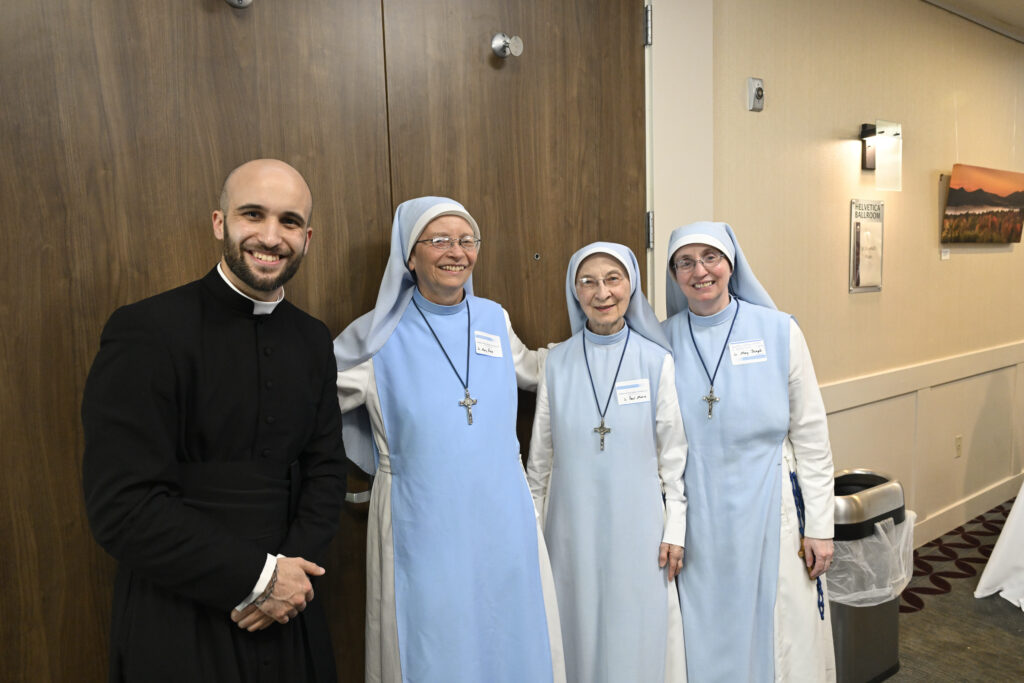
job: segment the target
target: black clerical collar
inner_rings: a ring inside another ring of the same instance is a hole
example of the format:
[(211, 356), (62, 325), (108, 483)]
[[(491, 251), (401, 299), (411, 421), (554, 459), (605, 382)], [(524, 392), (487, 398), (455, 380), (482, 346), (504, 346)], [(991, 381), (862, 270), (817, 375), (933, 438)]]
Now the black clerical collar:
[(219, 261), (215, 268), (217, 273), (233, 292), (252, 303), (252, 315), (267, 315), (273, 312), (277, 305), (281, 303), (284, 299), (284, 292), (283, 287), (280, 296), (276, 301), (270, 302), (260, 301), (252, 298), (242, 292), (230, 281), (221, 268), (221, 264)]

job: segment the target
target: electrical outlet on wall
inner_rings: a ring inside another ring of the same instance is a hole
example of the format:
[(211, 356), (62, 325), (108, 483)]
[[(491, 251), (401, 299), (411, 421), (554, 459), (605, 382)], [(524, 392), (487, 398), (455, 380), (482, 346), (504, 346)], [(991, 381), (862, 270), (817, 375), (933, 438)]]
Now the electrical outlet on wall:
[(963, 435), (955, 435), (955, 459), (961, 458), (962, 454), (963, 442)]

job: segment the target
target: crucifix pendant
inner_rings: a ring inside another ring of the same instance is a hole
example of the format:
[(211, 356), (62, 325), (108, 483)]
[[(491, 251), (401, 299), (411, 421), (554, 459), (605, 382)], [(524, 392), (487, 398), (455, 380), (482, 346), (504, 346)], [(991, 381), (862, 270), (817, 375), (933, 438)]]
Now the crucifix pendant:
[(604, 418), (602, 416), (600, 426), (594, 428), (593, 431), (600, 435), (600, 450), (603, 451), (605, 450), (605, 436), (611, 432), (611, 428), (605, 426)]
[(471, 398), (468, 388), (465, 388), (465, 396), (464, 400), (460, 401), (459, 405), (465, 408), (467, 412), (467, 425), (473, 425), (472, 407), (479, 402), (475, 399)]
[(710, 389), (709, 394), (701, 398), (708, 404), (708, 411), (707, 416), (709, 420), (712, 418), (713, 408), (714, 403), (719, 402), (719, 398), (715, 396), (714, 391), (713, 384)]

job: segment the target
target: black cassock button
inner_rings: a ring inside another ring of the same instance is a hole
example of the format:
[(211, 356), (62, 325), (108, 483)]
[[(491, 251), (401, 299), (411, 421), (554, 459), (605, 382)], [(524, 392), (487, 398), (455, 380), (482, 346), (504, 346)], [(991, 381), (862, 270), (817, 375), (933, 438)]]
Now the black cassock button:
[(271, 453), (271, 449), (263, 449), (261, 453), (262, 457), (269, 457)]
[(270, 379), (265, 382), (265, 386), (268, 390), (273, 388), (273, 383)]
[(265, 347), (264, 348), (264, 354), (267, 356), (271, 356), (273, 353), (273, 348), (269, 346)]
[(272, 424), (274, 423), (276, 418), (273, 416), (266, 416), (264, 421), (268, 424)]

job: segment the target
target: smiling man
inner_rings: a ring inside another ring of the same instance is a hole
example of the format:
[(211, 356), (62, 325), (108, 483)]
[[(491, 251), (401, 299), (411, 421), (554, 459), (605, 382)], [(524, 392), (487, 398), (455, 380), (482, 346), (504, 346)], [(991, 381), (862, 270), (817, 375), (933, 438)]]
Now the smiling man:
[(343, 459), (331, 340), (326, 326), (284, 300), (284, 284), (295, 274), (311, 241), (312, 194), (299, 172), (281, 161), (262, 159), (243, 164), (228, 175), (212, 220), (214, 236), (223, 242), (223, 258), (203, 279), (116, 310), (104, 328), (99, 351), (86, 383), (82, 411), (85, 434), (83, 478), (88, 518), (97, 541), (120, 563), (114, 589), (110, 660), (110, 681), (336, 681), (335, 667), (325, 619), (310, 579), (325, 573), (317, 564), (334, 534), (343, 497)]
[[(296, 273), (309, 245), (312, 234), (310, 223), (312, 200), (308, 187), (298, 172), (286, 164), (272, 160), (257, 160), (243, 165), (233, 171), (226, 180), (220, 197), (220, 209), (213, 212), (213, 228), (216, 238), (224, 242), (221, 271), (233, 285), (245, 295), (258, 300), (278, 300), (283, 297), (283, 285)], [(276, 200), (276, 206), (264, 205), (269, 197)]]

